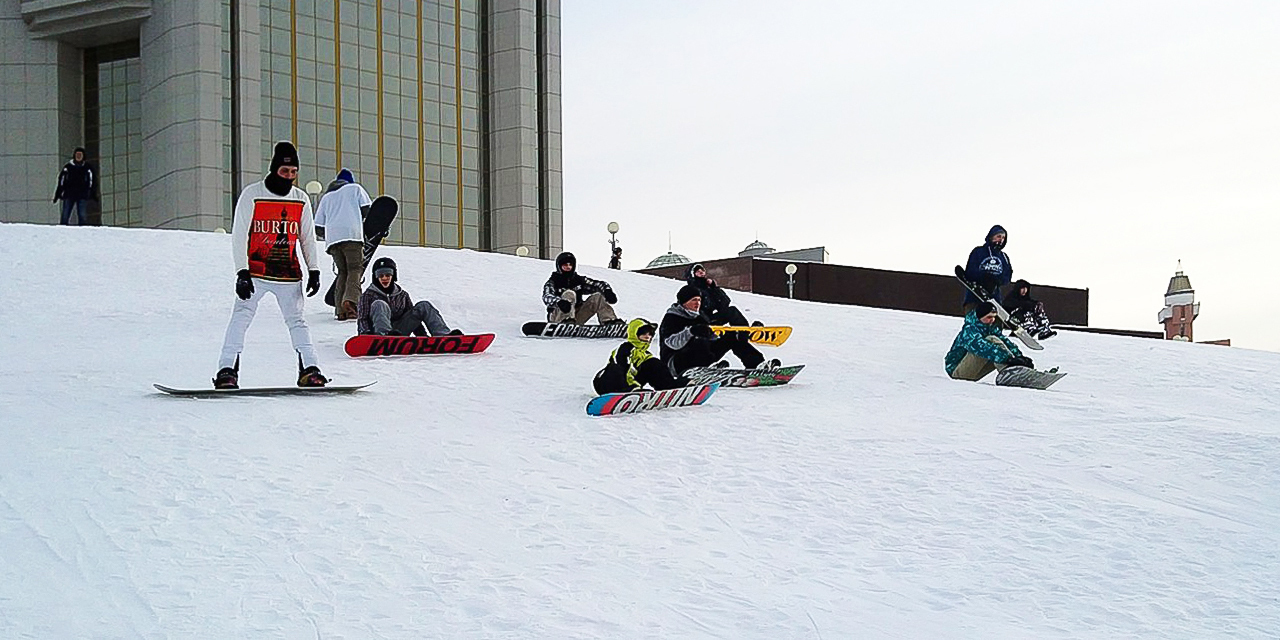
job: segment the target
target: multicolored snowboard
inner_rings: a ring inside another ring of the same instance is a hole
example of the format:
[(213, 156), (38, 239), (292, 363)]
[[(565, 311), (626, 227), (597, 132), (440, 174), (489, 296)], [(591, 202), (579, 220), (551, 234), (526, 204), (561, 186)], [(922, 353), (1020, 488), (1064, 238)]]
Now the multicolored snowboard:
[(591, 400), (586, 407), (587, 414), (597, 416), (630, 414), (652, 410), (701, 405), (721, 386), (714, 383), (693, 385), (680, 388), (658, 391), (651, 390), (601, 395)]
[(761, 387), (778, 386), (786, 384), (802, 370), (805, 365), (791, 365), (768, 369), (720, 368), (708, 367), (696, 367), (685, 371), (684, 375), (694, 382), (704, 384), (719, 383), (727, 387)]
[(412, 336), (403, 336), (357, 335), (348, 339), (343, 347), (350, 357), (422, 355), (427, 354), (466, 354), (483, 352), (494, 340), (496, 334), (487, 334), (431, 336), (422, 337)]
[(955, 276), (966, 288), (981, 300), (992, 302), (1000, 319), (1007, 327), (1011, 327), (1011, 334), (1020, 340), (1024, 345), (1033, 350), (1043, 350), (1044, 348), (1037, 340), (1018, 323), (1012, 319), (1007, 310), (999, 303), (992, 299), (991, 295), (978, 285), (968, 280), (963, 266), (957, 265), (955, 269)]
[(193, 389), (177, 389), (158, 384), (152, 385), (158, 390), (171, 395), (196, 398), (206, 398), (230, 396), (273, 396), (343, 394), (352, 393), (370, 386), (375, 382), (371, 382), (362, 385), (313, 387), (253, 387), (233, 389), (217, 389), (213, 388)]
[(718, 335), (722, 335), (727, 332), (750, 332), (748, 339), (751, 343), (772, 346), (780, 346), (788, 339), (792, 332), (792, 328), (788, 326), (763, 326), (759, 327), (753, 326), (748, 327), (740, 326), (722, 326), (712, 325), (710, 329)]
[(1020, 366), (1009, 366), (998, 372), (995, 382), (996, 386), (1005, 386), (1027, 388), (1042, 390), (1046, 389), (1068, 374), (1058, 372), (1056, 367), (1048, 371), (1039, 371), (1032, 368)]
[(522, 331), (526, 336), (547, 337), (602, 338), (625, 338), (627, 325), (623, 323), (619, 323), (600, 325), (583, 325), (563, 323), (530, 322), (523, 324)]

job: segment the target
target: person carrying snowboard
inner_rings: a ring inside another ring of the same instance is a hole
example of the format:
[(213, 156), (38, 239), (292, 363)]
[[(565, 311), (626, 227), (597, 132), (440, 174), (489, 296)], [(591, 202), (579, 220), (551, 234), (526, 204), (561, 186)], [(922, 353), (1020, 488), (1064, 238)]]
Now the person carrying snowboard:
[(673, 376), (681, 375), (690, 368), (716, 365), (727, 367), (727, 363), (716, 364), (722, 356), (731, 351), (739, 358), (746, 369), (753, 369), (763, 366), (774, 367), (781, 366), (777, 359), (766, 361), (761, 353), (746, 340), (729, 337), (717, 337), (704, 316), (700, 313), (701, 303), (700, 291), (695, 286), (686, 284), (677, 291), (676, 301), (666, 312), (659, 328), (660, 346), (660, 356)]
[(429, 301), (413, 302), (408, 294), (398, 283), (397, 265), (390, 257), (381, 257), (374, 261), (372, 267), (373, 281), (360, 297), (357, 307), (357, 330), (359, 334), (392, 335), (405, 336), (412, 335), (421, 336), (462, 335), (462, 331), (449, 328), (438, 311)]
[(1022, 354), (1016, 345), (1001, 333), (1001, 327), (994, 303), (987, 301), (980, 301), (966, 314), (964, 324), (944, 359), (945, 370), (952, 379), (978, 381), (993, 371), (1008, 366), (1022, 366), (1034, 368), (1032, 360)]
[[(983, 244), (974, 248), (969, 255), (965, 270), (966, 279), (989, 293), (989, 298), (998, 303), (1002, 300), (1001, 287), (1011, 282), (1012, 270), (1011, 262), (1003, 250), (1007, 243), (1007, 232), (1001, 225), (994, 225), (989, 231)], [(962, 310), (967, 314), (982, 300), (966, 289)]]
[(646, 384), (656, 390), (679, 388), (691, 384), (687, 378), (672, 375), (663, 362), (649, 351), (650, 344), (657, 331), (656, 325), (638, 317), (627, 324), (627, 340), (611, 353), (609, 363), (594, 376), (593, 385), (596, 392), (601, 395), (641, 390)]
[(1027, 331), (1034, 335), (1040, 340), (1045, 340), (1058, 334), (1052, 328), (1043, 304), (1039, 301), (1031, 297), (1031, 285), (1025, 280), (1020, 280), (1015, 282), (1008, 296), (1003, 300), (1002, 305), (1009, 313), (1011, 318)]
[(548, 323), (586, 324), (592, 317), (597, 317), (601, 325), (621, 323), (611, 305), (617, 303), (617, 296), (607, 282), (586, 277), (576, 272), (576, 257), (571, 252), (562, 252), (556, 259), (557, 267), (544, 285), (542, 299), (547, 309)]
[(334, 291), (335, 316), (339, 320), (351, 320), (357, 317), (356, 305), (361, 295), (360, 287), (363, 270), (363, 220), (367, 214), (372, 201), (366, 190), (355, 181), (350, 169), (343, 168), (321, 197), (316, 211), (315, 222), (318, 227), (323, 227), (327, 253), (332, 256), (336, 272)]
[(239, 196), (234, 210), (231, 242), (236, 274), (235, 291), (237, 296), (226, 331), (217, 373), (213, 381), (215, 388), (238, 388), (239, 355), (243, 348), (245, 334), (255, 315), (259, 302), (265, 293), (271, 293), (275, 298), (289, 330), (292, 345), (299, 358), (298, 387), (322, 387), (328, 382), (319, 369), (316, 354), (304, 316), (304, 288), (298, 254), (300, 249), (308, 270), (305, 291), (306, 296), (313, 296), (320, 288), (320, 272), (317, 267), (315, 228), (309, 197), (293, 184), (299, 169), (298, 153), (291, 141), (276, 142), (268, 174), (264, 180), (248, 185)]

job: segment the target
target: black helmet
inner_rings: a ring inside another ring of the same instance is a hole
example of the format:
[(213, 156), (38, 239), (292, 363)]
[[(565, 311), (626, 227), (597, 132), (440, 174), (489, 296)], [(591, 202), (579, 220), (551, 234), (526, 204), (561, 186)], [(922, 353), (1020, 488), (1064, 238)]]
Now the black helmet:
[(561, 252), (557, 257), (555, 263), (557, 271), (563, 264), (570, 264), (572, 268), (571, 270), (576, 270), (576, 258), (572, 252)]
[(379, 271), (390, 269), (392, 277), (392, 283), (397, 282), (397, 276), (398, 276), (396, 263), (390, 257), (381, 257), (374, 261), (371, 270), (376, 283)]

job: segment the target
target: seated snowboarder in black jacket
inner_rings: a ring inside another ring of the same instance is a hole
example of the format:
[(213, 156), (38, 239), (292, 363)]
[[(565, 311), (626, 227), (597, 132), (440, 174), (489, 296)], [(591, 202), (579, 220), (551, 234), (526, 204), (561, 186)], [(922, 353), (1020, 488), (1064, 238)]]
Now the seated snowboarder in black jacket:
[(761, 322), (750, 323), (736, 306), (732, 306), (728, 295), (715, 281), (707, 275), (703, 265), (694, 263), (686, 273), (686, 282), (697, 288), (702, 301), (700, 312), (710, 325), (749, 326), (764, 326)]
[[(660, 357), (673, 375), (679, 376), (692, 367), (712, 366), (731, 350), (741, 361), (745, 368), (752, 369), (767, 363), (762, 354), (746, 340), (724, 337), (718, 338), (712, 331), (706, 319), (700, 312), (702, 300), (698, 288), (692, 285), (685, 285), (677, 292), (676, 301), (666, 312), (659, 328), (660, 344)], [(780, 364), (777, 360), (769, 360), (768, 366), (776, 367)]]
[(607, 282), (586, 277), (576, 272), (576, 258), (571, 252), (562, 252), (556, 259), (557, 270), (553, 272), (544, 286), (542, 299), (547, 309), (548, 322), (557, 323), (584, 324), (594, 316), (598, 317), (600, 324), (612, 324), (625, 322), (618, 318), (611, 305), (617, 302), (617, 296)]
[(1057, 332), (1053, 330), (1042, 302), (1030, 297), (1031, 285), (1025, 280), (1020, 279), (1014, 283), (1011, 291), (1001, 304), (1009, 313), (1011, 318), (1031, 334), (1042, 340), (1055, 336)]

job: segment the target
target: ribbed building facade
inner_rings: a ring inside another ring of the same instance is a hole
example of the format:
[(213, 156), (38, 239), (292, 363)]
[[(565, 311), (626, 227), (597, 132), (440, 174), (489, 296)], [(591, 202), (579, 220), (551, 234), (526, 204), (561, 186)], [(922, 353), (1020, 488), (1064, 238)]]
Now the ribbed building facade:
[(200, 230), (229, 229), (232, 203), (242, 187), (264, 176), (274, 140), (294, 140), (302, 161), (299, 187), (314, 180), (326, 185), (341, 167), (350, 168), (370, 193), (395, 196), (401, 208), (388, 242), (510, 252), (523, 245), (537, 256), (554, 256), (562, 245), (559, 34), (559, 1), (551, 0), (0, 0), (0, 127), (9, 132), (0, 157), (6, 180), (0, 186), (0, 221), (57, 222), (57, 207), (50, 202), (58, 172), (76, 146), (85, 146), (90, 163), (99, 169), (101, 202), (89, 210), (92, 224)]

